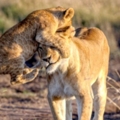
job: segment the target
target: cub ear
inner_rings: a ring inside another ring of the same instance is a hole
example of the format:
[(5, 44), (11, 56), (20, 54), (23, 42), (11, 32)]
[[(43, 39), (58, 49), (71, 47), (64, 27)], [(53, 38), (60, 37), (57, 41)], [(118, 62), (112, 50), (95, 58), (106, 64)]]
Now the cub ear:
[(72, 8), (68, 8), (68, 9), (64, 11), (64, 19), (71, 19), (74, 15), (74, 9)]

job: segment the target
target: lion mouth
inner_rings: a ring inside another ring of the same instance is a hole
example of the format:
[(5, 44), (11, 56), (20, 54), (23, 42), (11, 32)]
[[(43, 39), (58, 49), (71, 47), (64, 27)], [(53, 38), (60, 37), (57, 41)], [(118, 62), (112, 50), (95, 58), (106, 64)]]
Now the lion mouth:
[(55, 65), (60, 59), (60, 55), (56, 62), (52, 63), (48, 62), (49, 63), (47, 67), (46, 65), (46, 69), (47, 69), (53, 65)]

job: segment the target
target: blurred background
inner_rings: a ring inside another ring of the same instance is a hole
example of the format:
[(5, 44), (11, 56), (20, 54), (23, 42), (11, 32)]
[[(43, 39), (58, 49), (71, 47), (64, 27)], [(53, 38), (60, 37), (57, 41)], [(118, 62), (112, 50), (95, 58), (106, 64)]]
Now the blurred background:
[[(59, 6), (67, 8), (70, 7), (74, 8), (75, 12), (75, 14), (73, 20), (73, 24), (76, 28), (81, 27), (91, 27), (95, 26), (101, 29), (105, 34), (108, 40), (110, 47), (111, 53), (110, 53), (109, 76), (110, 77), (116, 81), (117, 81), (117, 84), (112, 81), (112, 85), (116, 84), (115, 85), (115, 89), (119, 90), (119, 93), (116, 93), (116, 96), (112, 96), (116, 105), (120, 104), (116, 102), (116, 98), (119, 102), (120, 98), (120, 97), (115, 97), (119, 94), (120, 96), (120, 84), (118, 85), (120, 81), (120, 0), (54, 0), (56, 1), (50, 0), (0, 0), (0, 35), (17, 23), (22, 20), (30, 13), (35, 10), (53, 7)], [(0, 87), (1, 85), (0, 92), (1, 96), (0, 102), (4, 103), (5, 105), (9, 103), (12, 107), (10, 108), (14, 109), (13, 104), (13, 103), (19, 103), (21, 107), (21, 102), (26, 103), (26, 102), (32, 104), (36, 101), (39, 103), (36, 106), (42, 102), (38, 100), (37, 96), (38, 97), (44, 98), (46, 93), (46, 88), (47, 84), (45, 80), (41, 79), (36, 79), (34, 83), (28, 83), (28, 84), (15, 87), (9, 87), (8, 78), (8, 77), (3, 79), (3, 75), (0, 78)], [(0, 114), (3, 114), (3, 111), (7, 111), (5, 109), (9, 110), (10, 106), (4, 108), (2, 103)], [(119, 108), (114, 108), (111, 104), (109, 107), (112, 110), (107, 110), (113, 112), (113, 107), (115, 113), (118, 109)], [(7, 114), (8, 116), (8, 120), (12, 120), (16, 117), (10, 119), (9, 115), (9, 112), (5, 114), (5, 118), (7, 119)], [(112, 91), (113, 94), (116, 91)], [(20, 114), (20, 108), (18, 113)], [(26, 109), (23, 106), (24, 110)], [(19, 96), (18, 98), (18, 94), (19, 92)], [(33, 97), (28, 97), (31, 96)], [(19, 106), (18, 104), (16, 105)]]
[(79, 27), (84, 26), (88, 27), (95, 26), (103, 30), (107, 38), (111, 49), (110, 64), (110, 70), (109, 74), (117, 80), (119, 80), (119, 78), (116, 74), (115, 71), (118, 71), (119, 73), (120, 67), (119, 63), (120, 59), (120, 0), (55, 0), (54, 2), (51, 0), (26, 0), (0, 0), (0, 34), (1, 34), (14, 25), (25, 18), (28, 14), (35, 10), (40, 9), (42, 9), (52, 7), (61, 6), (66, 8), (71, 7), (75, 9), (75, 15), (73, 19), (73, 24), (76, 28)]

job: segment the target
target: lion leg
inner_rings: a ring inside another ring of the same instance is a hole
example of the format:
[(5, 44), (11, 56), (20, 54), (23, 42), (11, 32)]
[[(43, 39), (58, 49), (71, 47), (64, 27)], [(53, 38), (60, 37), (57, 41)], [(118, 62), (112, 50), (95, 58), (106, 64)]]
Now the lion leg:
[(60, 97), (50, 97), (48, 94), (48, 99), (49, 103), (53, 116), (54, 120), (66, 120), (65, 113), (66, 115), (66, 104), (65, 106), (66, 102), (65, 99), (61, 99)]
[(77, 104), (77, 108), (78, 116), (78, 120), (80, 119), (82, 111), (83, 106), (83, 102), (81, 97), (77, 96), (76, 98)]
[(15, 85), (16, 84), (22, 84), (33, 81), (37, 76), (39, 72), (39, 69), (37, 68), (24, 68), (24, 61), (25, 61), (23, 57), (21, 57), (10, 61), (12, 65), (8, 68), (10, 72), (11, 78), (11, 84)]
[[(11, 75), (12, 82), (11, 83), (12, 85), (19, 84), (24, 84), (32, 81), (36, 78), (39, 73), (39, 69), (25, 68), (21, 71), (23, 72), (20, 74), (15, 75), (15, 78), (14, 75)], [(12, 78), (12, 76), (13, 76), (13, 77)]]
[(93, 101), (91, 93), (91, 88), (88, 84), (88, 86), (84, 85), (82, 86), (86, 86), (87, 90), (84, 90), (84, 87), (82, 91), (82, 88), (79, 93), (80, 94), (76, 96), (77, 103), (78, 113), (78, 120), (90, 120), (91, 118), (92, 111)]
[(106, 75), (104, 76), (105, 75), (100, 75), (102, 76), (99, 76), (98, 80), (94, 83), (93, 87), (94, 95), (94, 112), (95, 112), (93, 120), (103, 120), (104, 118), (103, 119), (105, 109), (107, 94), (106, 84)]
[(72, 120), (72, 103), (71, 99), (67, 99), (66, 102), (66, 120)]
[[(35, 68), (24, 68), (23, 70), (23, 74), (19, 76), (21, 76), (22, 77), (18, 78), (18, 82), (20, 78), (22, 80), (20, 81), (23, 81), (23, 83), (29, 82), (34, 80), (37, 76), (39, 73), (39, 69)], [(25, 73), (26, 71), (26, 75)]]

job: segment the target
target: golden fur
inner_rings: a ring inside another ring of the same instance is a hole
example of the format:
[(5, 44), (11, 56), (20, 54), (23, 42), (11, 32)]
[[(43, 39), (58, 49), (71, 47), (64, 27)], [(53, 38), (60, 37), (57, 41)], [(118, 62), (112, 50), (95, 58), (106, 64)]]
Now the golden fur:
[[(71, 8), (66, 9), (61, 7), (54, 7), (56, 8), (52, 8), (40, 10), (35, 11), (30, 14), (22, 21), (16, 25), (14, 26), (6, 32), (0, 37), (0, 74), (10, 74), (11, 76), (11, 83), (14, 84), (30, 82), (30, 81), (34, 80), (37, 75), (38, 75), (39, 69), (35, 68), (25, 68), (25, 61), (26, 61), (32, 57), (36, 51), (38, 47), (38, 42), (40, 42), (39, 40), (43, 39), (43, 37), (46, 41), (45, 35), (49, 41), (56, 39), (59, 39), (59, 37), (56, 32), (58, 30), (58, 32), (61, 30), (63, 30), (70, 26), (71, 26), (71, 20), (73, 16), (74, 12), (75, 11)], [(56, 33), (56, 37), (55, 34), (55, 32)], [(58, 46), (57, 43), (56, 46)]]
[[(106, 102), (106, 97), (107, 93), (106, 86), (106, 77), (108, 72), (109, 52), (109, 48), (107, 40), (103, 32), (100, 30), (96, 28), (80, 28), (76, 30), (76, 36), (71, 39), (69, 38), (65, 38), (65, 44), (66, 46), (66, 42), (69, 47), (65, 52), (68, 51), (68, 53), (70, 53), (68, 58), (63, 58), (56, 47), (52, 48), (47, 45), (41, 46), (39, 50), (40, 50), (41, 56), (41, 64), (46, 67), (48, 84), (48, 99), (54, 119), (55, 120), (72, 120), (72, 116), (71, 113), (72, 113), (70, 97), (75, 96), (76, 100), (77, 100), (78, 110), (78, 119), (81, 120), (89, 120), (91, 119), (92, 107), (94, 103), (94, 108), (95, 114), (93, 120), (103, 120), (103, 116), (105, 108)], [(60, 50), (62, 51), (61, 53), (65, 51)]]

